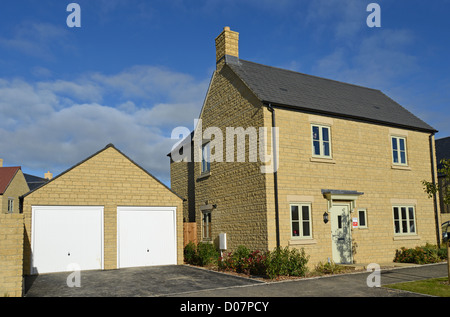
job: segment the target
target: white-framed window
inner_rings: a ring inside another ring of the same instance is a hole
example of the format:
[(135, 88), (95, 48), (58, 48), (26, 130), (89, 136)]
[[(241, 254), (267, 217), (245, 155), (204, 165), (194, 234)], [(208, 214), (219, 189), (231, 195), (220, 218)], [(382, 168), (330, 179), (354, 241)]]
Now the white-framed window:
[(401, 235), (416, 234), (416, 228), (415, 207), (413, 206), (393, 206), (394, 228), (394, 233), (397, 235)]
[(406, 138), (404, 137), (392, 136), (391, 138), (392, 152), (393, 164), (398, 165), (408, 165), (407, 158), (407, 149)]
[(13, 213), (14, 209), (14, 198), (8, 198), (8, 210), (7, 208), (8, 213)]
[(202, 236), (203, 240), (207, 240), (211, 239), (211, 210), (204, 210), (206, 211), (202, 211), (203, 215), (202, 220)]
[(332, 158), (331, 147), (331, 127), (327, 126), (315, 124), (311, 124), (312, 136), (312, 154), (314, 157), (327, 158)]
[(299, 204), (290, 204), (291, 222), (291, 238), (312, 238), (311, 213), (311, 204), (301, 203)]
[(362, 208), (360, 209), (358, 209), (359, 227), (360, 228), (366, 228), (368, 227), (367, 218), (367, 210)]
[(210, 142), (208, 142), (202, 145), (202, 155), (201, 172), (202, 174), (210, 172), (210, 163), (211, 153)]

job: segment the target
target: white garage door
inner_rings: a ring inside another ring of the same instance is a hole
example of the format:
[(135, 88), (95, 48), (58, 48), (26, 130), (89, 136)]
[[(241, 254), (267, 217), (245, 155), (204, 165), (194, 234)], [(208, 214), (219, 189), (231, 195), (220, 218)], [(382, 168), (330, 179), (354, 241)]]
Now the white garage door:
[(118, 268), (163, 265), (173, 265), (177, 264), (176, 222), (176, 208), (172, 207), (118, 207)]
[(62, 206), (32, 206), (32, 274), (73, 271), (78, 268), (84, 270), (103, 269), (103, 207), (84, 207), (78, 206), (74, 207)]

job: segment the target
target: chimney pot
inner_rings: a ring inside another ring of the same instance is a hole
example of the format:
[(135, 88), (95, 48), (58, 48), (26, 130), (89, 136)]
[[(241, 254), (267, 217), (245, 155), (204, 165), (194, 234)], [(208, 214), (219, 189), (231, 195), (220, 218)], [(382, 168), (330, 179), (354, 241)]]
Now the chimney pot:
[(3, 159), (0, 159), (0, 167), (3, 167)]

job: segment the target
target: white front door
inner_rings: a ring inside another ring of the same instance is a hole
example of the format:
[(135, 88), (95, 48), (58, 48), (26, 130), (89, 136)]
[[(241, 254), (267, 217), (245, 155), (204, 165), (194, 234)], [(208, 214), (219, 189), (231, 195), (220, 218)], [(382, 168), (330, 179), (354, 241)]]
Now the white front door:
[(352, 249), (351, 226), (351, 221), (349, 209), (350, 209), (348, 204), (334, 204), (330, 210), (331, 222), (332, 250), (333, 262), (343, 264), (348, 264), (352, 263)]
[(31, 273), (35, 274), (72, 271), (76, 269), (84, 270), (103, 269), (103, 207), (61, 206), (32, 206), (32, 262)]
[(118, 207), (118, 268), (163, 265), (177, 265), (176, 221), (176, 208), (168, 207)]

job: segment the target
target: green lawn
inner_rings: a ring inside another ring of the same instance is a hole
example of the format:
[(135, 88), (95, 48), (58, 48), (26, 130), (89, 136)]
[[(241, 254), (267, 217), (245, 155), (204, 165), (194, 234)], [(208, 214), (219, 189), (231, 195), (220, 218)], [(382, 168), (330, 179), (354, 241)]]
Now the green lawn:
[(444, 297), (450, 297), (450, 286), (448, 283), (448, 278), (446, 277), (444, 278), (439, 278), (419, 281), (411, 282), (400, 283), (387, 285), (384, 287), (390, 288), (408, 291), (435, 296)]

